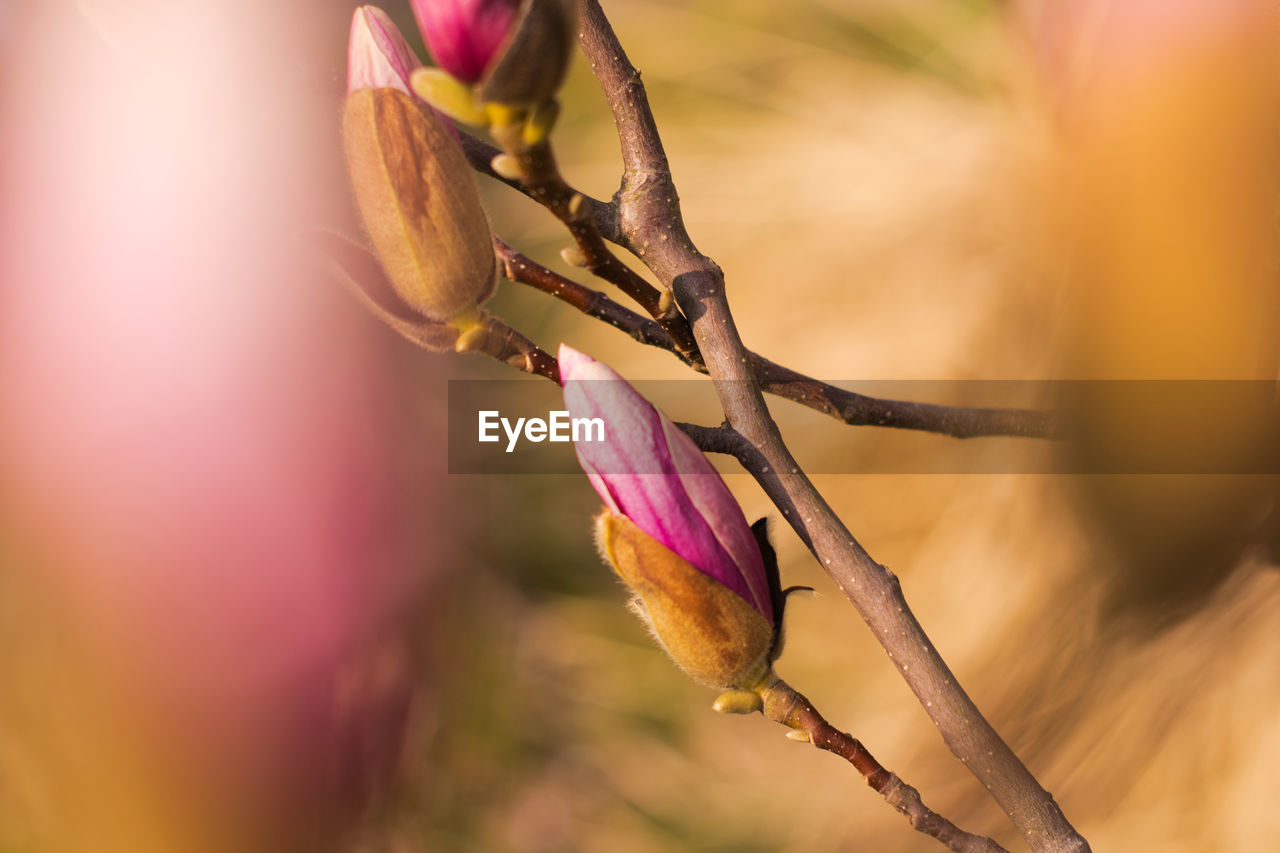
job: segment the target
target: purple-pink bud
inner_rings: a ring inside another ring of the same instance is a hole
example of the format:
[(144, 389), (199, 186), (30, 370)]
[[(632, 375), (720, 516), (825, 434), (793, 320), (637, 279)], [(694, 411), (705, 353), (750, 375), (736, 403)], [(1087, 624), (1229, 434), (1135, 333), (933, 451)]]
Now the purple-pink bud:
[(395, 88), (415, 97), (409, 86), (409, 76), (422, 64), (388, 15), (377, 7), (366, 5), (357, 8), (353, 16), (349, 39), (348, 56), (348, 93), (367, 88)]
[(576, 442), (577, 458), (598, 494), (612, 512), (625, 516), (640, 529), (710, 577), (737, 593), (771, 623), (775, 624), (769, 584), (760, 549), (739, 506), (724, 482), (695, 444), (613, 370), (563, 343), (558, 355), (566, 408), (572, 418), (600, 418), (604, 424), (604, 440)]
[(420, 29), (437, 65), (454, 77), (467, 83), (475, 83), (482, 78), (506, 40), (519, 6), (518, 0), (412, 0), (411, 4)]

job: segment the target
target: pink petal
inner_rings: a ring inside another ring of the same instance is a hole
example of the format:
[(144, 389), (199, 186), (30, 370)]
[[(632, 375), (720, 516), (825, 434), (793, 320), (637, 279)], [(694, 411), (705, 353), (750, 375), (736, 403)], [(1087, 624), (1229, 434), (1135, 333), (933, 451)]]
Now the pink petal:
[(772, 608), (761, 557), (746, 521), (726, 485), (693, 443), (613, 370), (562, 344), (558, 355), (566, 405), (572, 417), (601, 418), (605, 423), (606, 442), (576, 444), (577, 454), (594, 488), (611, 510), (624, 514), (649, 535), (740, 595), (772, 621)]
[(390, 18), (380, 8), (365, 5), (357, 8), (353, 15), (348, 48), (348, 93), (365, 88), (395, 88), (412, 95), (408, 82), (411, 73), (422, 64)]
[(514, 0), (413, 0), (411, 5), (425, 40), (437, 65), (459, 80), (473, 84), (481, 79), (506, 39), (519, 4)]
[(773, 617), (770, 591), (759, 547), (738, 504), (723, 480), (693, 441), (663, 415), (662, 420), (671, 457), (685, 493), (700, 516), (705, 519), (721, 546), (729, 555), (750, 594), (743, 596), (771, 621)]

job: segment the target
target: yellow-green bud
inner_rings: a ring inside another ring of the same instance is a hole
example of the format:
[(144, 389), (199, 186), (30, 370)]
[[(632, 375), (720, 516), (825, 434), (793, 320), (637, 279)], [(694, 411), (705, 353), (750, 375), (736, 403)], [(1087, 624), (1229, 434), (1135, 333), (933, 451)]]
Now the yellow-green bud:
[(397, 294), (411, 307), (433, 321), (442, 322), (486, 300), (495, 290), (497, 269), (489, 227), (471, 171), (450, 129), (431, 111), (397, 88), (356, 90), (348, 97), (343, 120), (344, 146), (357, 204), (375, 249)]
[(697, 568), (647, 534), (627, 518), (606, 510), (596, 520), (597, 540), (602, 554), (636, 595), (634, 608), (675, 663), (694, 679), (709, 686), (721, 688), (755, 688), (769, 670), (768, 656), (775, 632), (769, 621), (740, 595)]
[(713, 709), (719, 713), (747, 715), (760, 711), (763, 707), (763, 701), (759, 693), (753, 690), (737, 689), (732, 689), (720, 694), (713, 704)]

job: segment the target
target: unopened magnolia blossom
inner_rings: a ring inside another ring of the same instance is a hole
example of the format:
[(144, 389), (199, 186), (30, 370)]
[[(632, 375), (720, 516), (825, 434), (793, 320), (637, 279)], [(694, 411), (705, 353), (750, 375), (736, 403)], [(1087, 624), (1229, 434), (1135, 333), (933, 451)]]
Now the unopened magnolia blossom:
[(477, 83), (490, 66), (507, 38), (520, 4), (518, 0), (414, 0), (411, 5), (426, 43), (436, 63), (455, 78), (467, 83)]
[(411, 94), (406, 81), (418, 60), (387, 15), (374, 7), (364, 6), (354, 14), (349, 47), (348, 94), (343, 121), (344, 147), (355, 198), (367, 231), (396, 296), (414, 312), (428, 320), (464, 328), (477, 322), (478, 306), (494, 292), (497, 271), (489, 227), (473, 177), (449, 121)]
[(758, 542), (728, 487), (692, 441), (612, 369), (563, 344), (558, 356), (566, 406), (572, 417), (600, 418), (604, 423), (605, 441), (576, 443), (579, 461), (606, 508), (596, 524), (602, 550), (619, 575), (632, 587), (657, 638), (681, 667), (698, 680), (716, 687), (748, 687), (766, 673), (776, 634), (775, 581), (770, 579)]
[(412, 0), (411, 4), (421, 31), (439, 69), (419, 73), (415, 88), (435, 105), (465, 122), (485, 124), (488, 120), (480, 104), (498, 105), (517, 112), (540, 106), (553, 99), (563, 80), (576, 44), (578, 0)]

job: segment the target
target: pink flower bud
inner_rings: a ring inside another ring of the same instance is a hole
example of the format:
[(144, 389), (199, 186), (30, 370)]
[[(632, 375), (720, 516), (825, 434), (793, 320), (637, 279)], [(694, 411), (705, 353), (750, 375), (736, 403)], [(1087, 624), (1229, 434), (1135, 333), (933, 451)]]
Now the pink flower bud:
[(471, 84), (479, 81), (503, 47), (519, 7), (519, 0), (412, 0), (411, 4), (423, 36), (437, 64), (455, 78)]
[(563, 80), (576, 46), (578, 0), (411, 0), (421, 30), (437, 65), (449, 76), (469, 86), (480, 102), (523, 108), (535, 107), (553, 99)]
[(694, 443), (612, 369), (563, 344), (558, 354), (566, 407), (572, 418), (600, 418), (604, 424), (604, 440), (576, 442), (579, 461), (596, 491), (612, 513), (628, 518), (635, 526), (713, 580), (732, 590), (772, 625), (776, 623), (769, 582), (759, 546), (728, 487)]
[(353, 16), (349, 39), (348, 56), (348, 93), (367, 88), (395, 88), (412, 95), (408, 80), (411, 73), (422, 64), (388, 15), (377, 7), (366, 5), (357, 8)]

